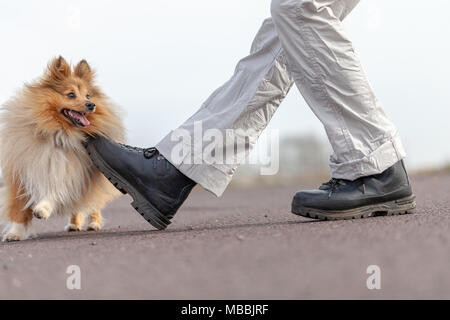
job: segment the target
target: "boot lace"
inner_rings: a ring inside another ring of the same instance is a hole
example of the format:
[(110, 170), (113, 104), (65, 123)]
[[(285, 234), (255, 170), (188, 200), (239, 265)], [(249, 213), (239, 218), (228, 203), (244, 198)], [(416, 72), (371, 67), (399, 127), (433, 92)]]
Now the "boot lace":
[[(331, 180), (325, 183), (322, 184), (330, 189), (328, 196), (329, 199), (332, 195), (339, 187), (347, 184), (347, 181), (343, 179), (339, 179), (333, 178)], [(362, 181), (362, 186), (363, 190), (362, 191), (364, 195), (366, 192), (366, 186), (364, 182), (365, 181)]]
[(120, 143), (119, 145), (123, 148), (127, 150), (136, 152), (141, 153), (142, 153), (145, 158), (150, 159), (158, 153), (157, 149), (153, 147), (149, 148), (143, 148), (135, 147), (128, 145)]
[(328, 198), (330, 198), (333, 193), (341, 184), (341, 179), (337, 179), (333, 178), (331, 180), (326, 183), (323, 184), (328, 187), (329, 187), (330, 192), (329, 190)]

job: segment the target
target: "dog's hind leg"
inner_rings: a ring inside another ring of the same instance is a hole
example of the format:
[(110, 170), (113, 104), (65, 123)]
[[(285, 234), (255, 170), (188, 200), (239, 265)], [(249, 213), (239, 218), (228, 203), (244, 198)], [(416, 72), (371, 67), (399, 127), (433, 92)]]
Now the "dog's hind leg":
[(80, 231), (82, 230), (83, 223), (84, 221), (84, 217), (83, 213), (79, 212), (79, 213), (72, 214), (69, 220), (69, 222), (65, 227), (65, 231), (71, 232)]
[(101, 230), (103, 223), (101, 213), (100, 211), (95, 211), (88, 216), (88, 225), (87, 230), (90, 231), (96, 231)]
[(18, 241), (26, 239), (28, 236), (28, 232), (33, 216), (32, 212), (30, 208), (25, 208), (27, 201), (26, 197), (21, 197), (18, 186), (15, 182), (10, 181), (8, 185), (7, 212), (7, 220), (9, 221), (9, 225), (6, 232), (3, 237), (3, 241)]

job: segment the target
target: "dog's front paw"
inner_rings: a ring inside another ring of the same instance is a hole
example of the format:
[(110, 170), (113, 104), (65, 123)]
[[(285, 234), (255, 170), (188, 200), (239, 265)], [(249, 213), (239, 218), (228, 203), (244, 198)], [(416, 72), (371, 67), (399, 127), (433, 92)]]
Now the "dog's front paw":
[(94, 221), (93, 221), (89, 223), (87, 229), (89, 231), (97, 231), (101, 230), (102, 226), (101, 223)]
[(20, 241), (22, 240), (22, 236), (18, 234), (12, 233), (8, 233), (4, 235), (2, 240), (5, 242), (9, 242)]
[(22, 224), (12, 223), (7, 233), (3, 236), (2, 240), (5, 242), (9, 242), (25, 240), (27, 237), (27, 227)]
[(34, 207), (33, 212), (34, 216), (39, 219), (42, 219), (47, 220), (51, 215), (53, 208), (51, 204), (47, 201), (41, 201)]
[(81, 226), (74, 224), (70, 223), (66, 225), (64, 229), (67, 232), (80, 232), (81, 230)]

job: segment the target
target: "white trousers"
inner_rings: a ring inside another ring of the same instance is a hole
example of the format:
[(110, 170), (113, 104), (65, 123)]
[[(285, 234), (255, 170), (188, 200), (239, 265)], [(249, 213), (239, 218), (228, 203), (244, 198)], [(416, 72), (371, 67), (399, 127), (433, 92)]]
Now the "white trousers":
[[(352, 45), (345, 32), (341, 22), (360, 0), (273, 0), (271, 8), (272, 18), (265, 20), (252, 45), (251, 54), (240, 61), (232, 78), (213, 93), (197, 112), (177, 129), (191, 133), (193, 138), (188, 142), (184, 141), (190, 153), (180, 158), (174, 156), (174, 149), (180, 142), (176, 137), (177, 130), (171, 132), (155, 147), (184, 174), (218, 196), (222, 194), (231, 180), (236, 169), (251, 149), (294, 83), (300, 91), (307, 103), (323, 124), (334, 152), (330, 159), (331, 177), (352, 180), (365, 176), (380, 173), (406, 156), (395, 126), (387, 117), (371, 88)], [(201, 123), (203, 131), (212, 129), (233, 135), (228, 129), (241, 129), (252, 134), (245, 139), (236, 133), (234, 138), (235, 150), (245, 150), (242, 154), (235, 157), (233, 162), (217, 163), (210, 161), (195, 161), (202, 153), (205, 144), (198, 140), (204, 138), (195, 134), (196, 124)]]

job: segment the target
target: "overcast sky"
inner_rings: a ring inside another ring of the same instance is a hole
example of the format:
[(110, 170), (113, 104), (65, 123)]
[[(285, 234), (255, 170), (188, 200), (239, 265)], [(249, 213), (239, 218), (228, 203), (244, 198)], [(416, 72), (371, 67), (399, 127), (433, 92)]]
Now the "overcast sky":
[[(178, 0), (124, 1), (102, 0), (78, 1), (45, 0), (35, 1), (16, 0), (0, 2), (0, 103), (4, 102), (24, 82), (39, 76), (50, 58), (60, 54), (73, 62), (86, 58), (98, 72), (98, 80), (108, 94), (127, 111), (124, 117), (128, 131), (129, 142), (150, 147), (195, 111), (215, 88), (223, 84), (232, 74), (238, 60), (248, 54), (252, 40), (263, 20), (270, 15), (270, 0)], [(450, 161), (450, 61), (450, 18), (450, 1), (386, 0), (364, 0), (347, 19), (345, 23), (377, 95), (398, 127), (409, 155), (409, 164), (414, 167), (439, 165)], [(325, 139), (323, 128), (294, 88), (273, 119), (268, 129), (280, 129), (280, 135), (308, 134), (312, 133)]]

